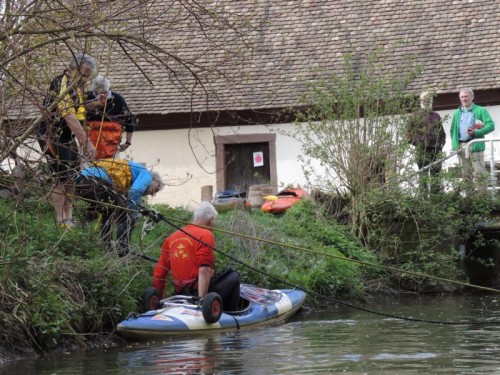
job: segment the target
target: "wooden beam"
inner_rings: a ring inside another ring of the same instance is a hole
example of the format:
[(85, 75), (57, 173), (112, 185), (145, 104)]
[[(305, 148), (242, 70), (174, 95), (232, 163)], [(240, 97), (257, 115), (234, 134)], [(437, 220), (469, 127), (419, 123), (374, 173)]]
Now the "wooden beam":
[[(258, 125), (267, 125), (283, 123), (289, 123), (295, 121), (294, 111), (304, 110), (304, 107), (296, 107), (294, 108), (268, 108), (256, 109), (213, 111), (186, 113), (152, 114), (141, 114), (136, 117), (140, 120), (136, 131), (151, 130), (163, 130), (212, 127)], [(435, 110), (446, 110), (458, 108), (460, 104), (458, 92), (444, 93), (438, 94), (434, 99), (433, 106)], [(476, 90), (475, 93), (474, 103), (484, 106), (500, 105), (500, 89)]]

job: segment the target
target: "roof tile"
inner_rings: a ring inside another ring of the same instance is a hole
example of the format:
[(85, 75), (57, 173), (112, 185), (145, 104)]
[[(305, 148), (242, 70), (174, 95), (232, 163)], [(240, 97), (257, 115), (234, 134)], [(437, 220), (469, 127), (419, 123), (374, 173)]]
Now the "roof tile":
[[(231, 20), (238, 24), (241, 35), (216, 24), (204, 25), (203, 29), (191, 18), (173, 28), (154, 26), (153, 41), (170, 53), (189, 61), (189, 67), (198, 74), (199, 82), (195, 81), (191, 73), (171, 57), (152, 63), (143, 59), (139, 62), (153, 84), (125, 61), (119, 51), (114, 54), (109, 73), (114, 89), (123, 94), (134, 112), (140, 114), (184, 112), (208, 110), (266, 108), (300, 105), (298, 97), (305, 89), (305, 84), (318, 76), (317, 67), (332, 73), (342, 74), (344, 53), (351, 52), (360, 60), (379, 47), (391, 52), (391, 58), (385, 69), (393, 69), (404, 65), (406, 60), (415, 56), (416, 62), (424, 67), (422, 76), (415, 81), (412, 87), (416, 90), (423, 86), (432, 87), (443, 92), (452, 92), (465, 85), (478, 89), (494, 88), (499, 86), (500, 26), (500, 8), (497, 0), (469, 1), (428, 0), (424, 1), (369, 0), (359, 1), (326, 2), (322, 0), (294, 1), (278, 1), (256, 0), (242, 3), (229, 0), (213, 2), (218, 9), (224, 9)], [(173, 14), (165, 12), (164, 20), (168, 21)], [(167, 64), (174, 72), (165, 68), (161, 63)]]

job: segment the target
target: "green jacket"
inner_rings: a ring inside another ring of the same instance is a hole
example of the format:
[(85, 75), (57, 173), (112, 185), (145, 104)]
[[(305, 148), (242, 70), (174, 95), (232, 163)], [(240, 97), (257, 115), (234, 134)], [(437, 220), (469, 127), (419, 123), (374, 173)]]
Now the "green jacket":
[[(475, 120), (479, 120), (484, 123), (484, 127), (475, 130), (474, 139), (482, 139), (487, 134), (495, 130), (495, 125), (490, 115), (487, 110), (483, 107), (479, 106), (473, 103), (471, 109)], [(456, 152), (459, 148), (459, 138), (460, 124), (461, 110), (459, 107), (453, 114), (451, 125), (451, 131), (452, 149)], [(485, 150), (485, 142), (479, 142), (471, 145), (471, 152), (480, 152)]]

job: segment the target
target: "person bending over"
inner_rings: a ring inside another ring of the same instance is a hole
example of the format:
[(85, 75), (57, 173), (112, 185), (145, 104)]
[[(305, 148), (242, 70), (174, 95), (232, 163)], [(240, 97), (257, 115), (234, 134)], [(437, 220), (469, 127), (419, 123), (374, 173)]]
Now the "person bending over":
[(136, 222), (137, 211), (140, 206), (142, 196), (149, 195), (153, 196), (165, 186), (158, 172), (152, 172), (141, 164), (122, 159), (104, 159), (94, 163), (91, 167), (85, 169), (81, 172), (76, 181), (76, 194), (89, 201), (89, 212), (92, 217), (97, 213), (102, 215), (102, 224), (100, 235), (108, 250), (112, 250), (113, 234), (112, 224), (116, 222), (116, 241), (118, 245), (118, 256), (125, 256), (130, 252), (129, 245), (131, 234)]

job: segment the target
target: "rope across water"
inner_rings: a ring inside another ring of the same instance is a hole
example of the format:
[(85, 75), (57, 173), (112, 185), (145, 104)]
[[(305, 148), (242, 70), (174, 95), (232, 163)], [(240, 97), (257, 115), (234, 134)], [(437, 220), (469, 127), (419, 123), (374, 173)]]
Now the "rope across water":
[[(432, 320), (401, 316), (393, 314), (384, 313), (365, 308), (345, 301), (340, 300), (332, 296), (327, 296), (291, 283), (281, 278), (261, 270), (215, 248), (186, 232), (178, 225), (174, 223), (174, 221), (184, 225), (189, 223), (185, 221), (176, 219), (170, 219), (158, 212), (144, 207), (140, 207), (136, 210), (103, 202), (99, 202), (77, 196), (70, 196), (90, 203), (96, 203), (123, 210), (141, 214), (149, 217), (156, 221), (162, 221), (168, 224), (177, 230), (183, 231), (187, 235), (221, 255), (229, 259), (233, 262), (289, 287), (302, 290), (312, 296), (314, 296), (321, 300), (325, 300), (362, 311), (390, 318), (403, 320), (436, 324), (451, 325), (464, 325), (477, 324), (481, 325), (490, 324), (499, 324), (500, 320), (449, 321), (437, 320)], [(351, 262), (366, 266), (375, 267), (406, 274), (440, 281), (494, 293), (500, 293), (500, 290), (467, 283), (412, 271), (402, 270), (395, 267), (379, 264), (321, 252), (290, 244), (282, 243), (257, 237), (233, 232), (217, 228), (206, 228), (225, 234), (238, 237), (267, 243), (282, 247), (285, 247), (319, 256), (329, 257)], [(132, 255), (139, 256), (156, 263), (157, 259), (145, 254), (132, 251)], [(109, 193), (117, 194), (114, 190)], [(126, 200), (127, 197), (121, 196)]]

